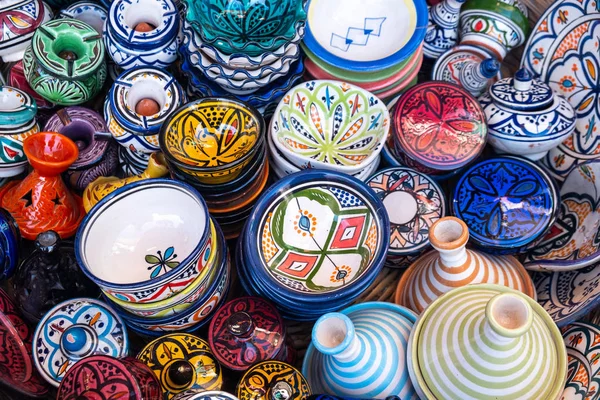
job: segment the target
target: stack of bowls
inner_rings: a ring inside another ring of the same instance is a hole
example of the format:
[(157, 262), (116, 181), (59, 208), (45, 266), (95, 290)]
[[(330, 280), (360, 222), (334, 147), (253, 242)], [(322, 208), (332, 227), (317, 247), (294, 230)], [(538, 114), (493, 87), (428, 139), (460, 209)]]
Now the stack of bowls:
[(427, 5), (425, 0), (382, 0), (365, 7), (363, 0), (348, 0), (341, 2), (322, 0), (309, 0), (307, 7), (307, 27), (302, 47), (306, 55), (305, 64), (307, 75), (313, 79), (334, 79), (352, 83), (372, 92), (383, 99), (390, 98), (416, 84), (418, 75), (423, 59), (423, 45), (428, 19)]
[(383, 204), (374, 192), (362, 182), (345, 174), (321, 170), (311, 170), (285, 177), (266, 191), (257, 202), (238, 242), (236, 261), (238, 276), (245, 291), (252, 295), (263, 297), (273, 302), (281, 312), (283, 317), (294, 320), (315, 320), (323, 314), (343, 308), (365, 291), (379, 273), (385, 262), (389, 240), (389, 220)]
[(207, 97), (190, 103), (176, 110), (163, 124), (159, 136), (160, 147), (169, 165), (174, 178), (188, 183), (201, 193), (213, 218), (220, 224), (227, 239), (237, 237), (256, 200), (268, 183), (269, 169), (266, 153), (264, 120), (257, 110), (239, 101), (220, 98)]
[(207, 206), (197, 191), (185, 183), (164, 179), (155, 179), (135, 182), (117, 190), (107, 196), (96, 205), (85, 218), (78, 231), (75, 245), (77, 260), (84, 273), (100, 287), (107, 302), (114, 308), (133, 331), (154, 337), (161, 332), (184, 331), (194, 331), (208, 321), (213, 312), (225, 299), (230, 277), (230, 269), (226, 245), (219, 226), (209, 218)]
[(274, 174), (281, 178), (304, 169), (316, 168), (330, 170), (353, 175), (358, 179), (364, 181), (377, 169), (380, 159), (380, 153), (387, 138), (390, 126), (390, 117), (386, 105), (373, 94), (359, 87), (342, 82), (326, 80), (318, 80), (303, 83), (294, 87), (287, 93), (279, 104), (271, 121), (268, 143), (271, 164)]
[(299, 44), (304, 35), (306, 14), (303, 9), (301, 0), (276, 0), (268, 2), (258, 2), (250, 0), (227, 2), (212, 0), (186, 0), (186, 16), (182, 28), (184, 40), (180, 50), (183, 61), (182, 70), (188, 77), (191, 91), (212, 96), (228, 95), (246, 101), (252, 98), (257, 108), (265, 108), (276, 99), (265, 97), (265, 94), (283, 86), (289, 86), (289, 78), (297, 75), (298, 69), (302, 70), (301, 55)]

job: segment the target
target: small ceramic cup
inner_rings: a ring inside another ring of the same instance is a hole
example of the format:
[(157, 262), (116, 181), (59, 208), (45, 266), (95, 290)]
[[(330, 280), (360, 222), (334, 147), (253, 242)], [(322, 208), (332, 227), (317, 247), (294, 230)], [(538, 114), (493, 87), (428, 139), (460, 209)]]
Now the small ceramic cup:
[(4, 62), (13, 62), (21, 60), (28, 45), (37, 28), (42, 24), (52, 19), (52, 10), (41, 0), (18, 0), (16, 1), (5, 1), (0, 4), (0, 16), (3, 26), (3, 34), (0, 40), (0, 56)]

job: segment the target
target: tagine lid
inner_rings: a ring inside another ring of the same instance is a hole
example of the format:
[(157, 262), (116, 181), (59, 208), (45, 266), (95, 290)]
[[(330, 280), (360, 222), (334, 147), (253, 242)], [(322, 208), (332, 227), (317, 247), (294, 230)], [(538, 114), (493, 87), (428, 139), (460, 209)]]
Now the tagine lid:
[(244, 297), (230, 301), (218, 310), (212, 319), (208, 335), (210, 347), (221, 364), (233, 370), (246, 370), (253, 364), (257, 362), (276, 358), (285, 346), (285, 332), (282, 318), (276, 308), (269, 302), (257, 297)]
[(192, 389), (201, 389), (206, 391), (215, 390), (220, 390), (223, 383), (221, 366), (212, 353), (207, 342), (191, 334), (175, 333), (163, 336), (151, 342), (142, 349), (137, 358), (149, 367), (157, 377), (162, 387), (166, 399), (171, 399), (177, 394)]
[(516, 72), (515, 76), (511, 78), (505, 78), (493, 84), (489, 89), (489, 93), (493, 101), (511, 109), (527, 111), (534, 110), (540, 110), (548, 107), (554, 101), (554, 93), (548, 84), (538, 79), (534, 79), (532, 74), (527, 69), (523, 68)]
[(269, 360), (260, 362), (256, 364), (246, 372), (240, 380), (237, 387), (237, 397), (241, 400), (303, 400), (312, 394), (309, 384), (301, 372), (289, 364), (279, 361)]
[(567, 369), (567, 356), (561, 333), (548, 314), (535, 300), (512, 289), (497, 285), (481, 284), (464, 286), (442, 295), (423, 312), (411, 334), (408, 359), (412, 380), (420, 397), (424, 399), (439, 399), (462, 398), (485, 399), (492, 397), (499, 400), (526, 399), (557, 399), (563, 390)]
[(79, 298), (66, 301), (57, 305), (52, 309), (40, 320), (34, 336), (34, 344), (35, 363), (40, 373), (51, 385), (58, 386), (68, 370), (73, 364), (82, 359), (95, 354), (100, 354), (119, 358), (125, 356), (128, 350), (128, 339), (124, 323), (116, 313), (105, 304), (97, 300), (86, 298)]
[(240, 400), (232, 394), (222, 391), (205, 391), (196, 389), (192, 389), (181, 393), (175, 396), (172, 400)]

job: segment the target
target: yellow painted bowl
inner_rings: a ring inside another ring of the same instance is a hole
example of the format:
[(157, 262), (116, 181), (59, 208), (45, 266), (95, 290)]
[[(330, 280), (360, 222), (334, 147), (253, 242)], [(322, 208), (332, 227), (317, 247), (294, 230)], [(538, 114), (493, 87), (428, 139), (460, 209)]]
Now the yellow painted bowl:
[(159, 145), (168, 162), (183, 173), (205, 183), (224, 183), (233, 180), (253, 158), (258, 148), (264, 144), (265, 124), (261, 114), (253, 108), (241, 102), (229, 99), (208, 97), (190, 103), (176, 110), (164, 123), (159, 134)]

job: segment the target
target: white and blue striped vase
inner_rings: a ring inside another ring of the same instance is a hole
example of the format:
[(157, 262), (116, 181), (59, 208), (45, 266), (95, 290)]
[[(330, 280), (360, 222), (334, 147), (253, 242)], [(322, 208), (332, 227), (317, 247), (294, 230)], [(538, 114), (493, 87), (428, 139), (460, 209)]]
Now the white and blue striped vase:
[(417, 318), (413, 312), (403, 307), (388, 303), (378, 302), (368, 302), (352, 306), (339, 313), (329, 313), (324, 315), (315, 323), (312, 333), (312, 342), (307, 351), (304, 361), (302, 371), (314, 393), (324, 393), (337, 396), (357, 398), (383, 399), (389, 396), (399, 396), (402, 400), (418, 399), (409, 377), (407, 363), (407, 348), (409, 336)]

